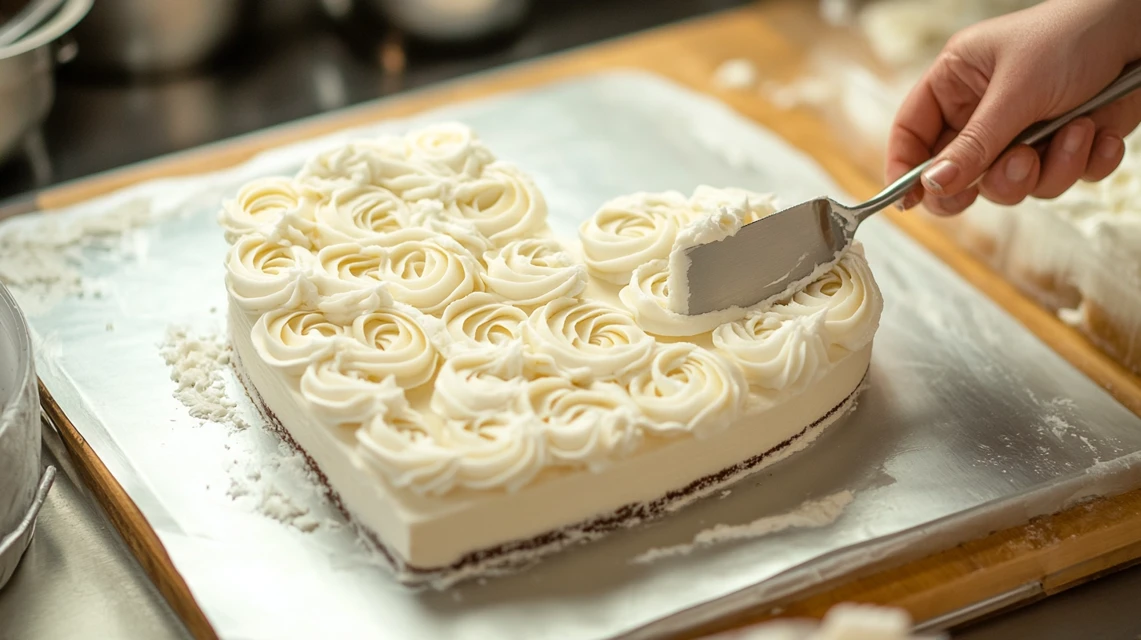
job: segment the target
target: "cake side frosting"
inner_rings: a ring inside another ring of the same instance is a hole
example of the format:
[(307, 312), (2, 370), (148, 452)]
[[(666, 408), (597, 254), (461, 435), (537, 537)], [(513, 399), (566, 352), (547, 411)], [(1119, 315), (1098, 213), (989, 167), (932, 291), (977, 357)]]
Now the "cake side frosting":
[[(232, 246), (226, 260), (235, 348), (254, 383), (293, 436), (312, 430), (326, 443), (300, 442), (348, 459), (358, 481), (385, 493), (406, 530), (379, 531), (401, 552), (431, 565), (463, 551), (454, 541), (431, 552), (413, 549), (411, 529), (453, 514), (568, 482), (566, 478), (600, 476), (684, 443), (719, 438), (749, 417), (789, 409), (792, 423), (766, 426), (781, 443), (839, 405), (861, 381), (883, 301), (858, 248), (810, 286), (772, 307), (735, 311), (714, 322), (669, 311), (667, 277), (656, 271), (688, 229), (745, 224), (776, 209), (772, 196), (702, 187), (693, 194), (634, 194), (606, 204), (580, 230), (580, 246), (553, 237), (546, 225), (546, 202), (532, 181), (514, 166), (500, 161), (462, 124), (444, 124), (400, 136), (364, 141), (318, 154), (293, 178), (266, 178), (249, 184), (224, 206), (219, 219)], [(645, 500), (716, 470), (689, 468), (690, 476), (671, 476), (624, 494), (627, 501)], [(820, 402), (800, 396), (827, 380), (843, 382)], [(562, 517), (548, 513), (516, 528), (532, 535)], [(380, 499), (376, 491), (351, 491), (356, 510)], [(606, 510), (601, 503), (573, 516), (580, 519)], [(503, 541), (499, 530), (489, 531), (480, 544)]]

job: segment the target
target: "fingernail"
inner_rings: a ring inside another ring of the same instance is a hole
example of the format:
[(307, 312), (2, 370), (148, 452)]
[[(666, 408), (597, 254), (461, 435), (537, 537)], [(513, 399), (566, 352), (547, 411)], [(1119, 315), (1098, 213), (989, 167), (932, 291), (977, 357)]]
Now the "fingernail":
[(899, 203), (899, 208), (903, 211), (907, 211), (915, 207), (918, 203), (919, 198), (912, 194), (909, 194), (902, 199)]
[(936, 194), (942, 194), (946, 192), (946, 187), (958, 177), (959, 173), (959, 169), (956, 164), (949, 160), (941, 160), (924, 172), (922, 177), (925, 187), (930, 191)]
[(1006, 162), (1005, 173), (1005, 177), (1012, 183), (1019, 184), (1026, 180), (1030, 173), (1033, 165), (1033, 158), (1027, 153), (1016, 153)]
[(1084, 134), (1083, 129), (1076, 127), (1070, 127), (1064, 135), (1062, 143), (1062, 148), (1065, 153), (1072, 155), (1077, 153), (1081, 148), (1084, 141)]
[(1096, 154), (1101, 157), (1108, 160), (1116, 160), (1122, 152), (1124, 147), (1124, 142), (1121, 137), (1113, 136), (1105, 136), (1098, 142)]

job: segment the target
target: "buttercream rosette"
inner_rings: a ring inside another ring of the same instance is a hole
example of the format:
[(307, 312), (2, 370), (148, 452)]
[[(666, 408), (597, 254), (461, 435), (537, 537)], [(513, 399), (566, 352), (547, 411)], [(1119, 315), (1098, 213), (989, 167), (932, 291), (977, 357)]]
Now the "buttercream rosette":
[(626, 386), (631, 399), (649, 419), (646, 428), (652, 432), (662, 434), (690, 433), (699, 436), (707, 436), (725, 428), (744, 411), (748, 397), (748, 386), (740, 369), (717, 354), (693, 344), (682, 342), (657, 346), (648, 367), (633, 376)]
[(227, 273), (226, 278), (227, 289), (235, 303), (247, 313), (263, 313), (272, 310), (310, 308), (315, 305), (318, 298), (318, 290), (314, 276), (317, 263), (316, 258), (308, 249), (271, 242), (259, 234), (250, 233), (239, 238), (229, 249), (226, 260)]
[(576, 298), (587, 285), (588, 279), (585, 267), (577, 262), (552, 239), (528, 238), (510, 241), (500, 249), (491, 251), (484, 255), (486, 271), (482, 276), (488, 290), (497, 294), (513, 304), (523, 307), (534, 307), (558, 298)]
[(272, 239), (279, 244), (310, 246), (309, 234), (316, 228), (315, 214), (317, 203), (299, 183), (287, 177), (266, 177), (254, 180), (242, 187), (235, 198), (224, 202), (218, 218), (228, 242), (234, 243), (248, 234), (255, 234)]
[(597, 301), (560, 298), (538, 308), (532, 312), (523, 328), (523, 340), (528, 356), (537, 372), (546, 375), (564, 375), (576, 382), (585, 383), (596, 380), (609, 380), (620, 379), (636, 371), (648, 361), (656, 342), (640, 328), (629, 313)]

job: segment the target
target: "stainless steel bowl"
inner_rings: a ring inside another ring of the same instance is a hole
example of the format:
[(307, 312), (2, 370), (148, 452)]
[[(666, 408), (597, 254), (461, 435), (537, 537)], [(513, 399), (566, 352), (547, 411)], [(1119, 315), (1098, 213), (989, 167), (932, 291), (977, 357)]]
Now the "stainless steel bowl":
[(30, 528), (27, 515), (37, 509), (37, 489), (40, 477), (40, 457), (41, 443), (39, 402), (32, 358), (32, 344), (26, 323), (7, 289), (0, 285), (0, 587), (9, 578), (26, 546)]
[(415, 38), (434, 43), (464, 43), (509, 33), (523, 24), (532, 6), (532, 0), (321, 0), (321, 6), (326, 15), (341, 24), (347, 24), (363, 17), (367, 23), (364, 29), (374, 29), (378, 20), (385, 26), (391, 26)]
[(80, 49), (74, 64), (79, 68), (138, 74), (164, 73), (189, 69), (207, 61), (227, 43), (241, 22), (243, 7), (239, 0), (98, 0), (87, 17), (73, 33)]
[(58, 13), (37, 29), (14, 44), (0, 49), (0, 161), (6, 160), (30, 132), (37, 130), (49, 111), (54, 98), (53, 70), (54, 64), (53, 43), (76, 25), (91, 8), (92, 0), (69, 0)]
[(512, 30), (523, 22), (530, 8), (531, 0), (371, 0), (397, 27), (420, 38), (437, 41), (457, 41), (478, 39)]

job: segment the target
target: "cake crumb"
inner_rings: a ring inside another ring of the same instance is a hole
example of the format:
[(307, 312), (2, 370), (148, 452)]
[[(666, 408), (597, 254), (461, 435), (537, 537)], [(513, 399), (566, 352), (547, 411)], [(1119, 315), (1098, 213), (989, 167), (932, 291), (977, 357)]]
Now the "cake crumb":
[(110, 332), (114, 331), (114, 326), (112, 322), (107, 322), (105, 326), (105, 331)]
[(835, 522), (854, 499), (854, 494), (848, 489), (814, 501), (809, 501), (789, 512), (773, 516), (768, 516), (740, 525), (728, 525), (720, 524), (697, 533), (690, 543), (651, 549), (633, 558), (630, 564), (648, 564), (663, 558), (687, 555), (697, 549), (704, 548), (725, 542), (761, 537), (792, 528), (818, 528)]

